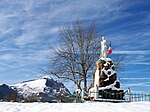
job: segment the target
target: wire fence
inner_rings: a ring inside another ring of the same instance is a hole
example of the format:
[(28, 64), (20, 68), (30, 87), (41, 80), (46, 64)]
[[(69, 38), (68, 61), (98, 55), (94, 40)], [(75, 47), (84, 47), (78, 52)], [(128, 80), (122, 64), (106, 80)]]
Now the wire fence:
[[(104, 91), (100, 92), (99, 90), (99, 95), (97, 99), (94, 99), (94, 96), (93, 98), (95, 101), (106, 102), (133, 102), (146, 101), (150, 101), (150, 94), (146, 94), (132, 93), (128, 93), (127, 91), (125, 92), (116, 93), (114, 92), (108, 92)], [(95, 93), (96, 94), (97, 93), (93, 92), (89, 94), (93, 94), (93, 97)]]
[[(63, 102), (68, 103), (81, 103), (86, 101), (90, 101), (94, 102), (92, 101), (103, 102), (112, 102), (116, 103), (127, 102), (137, 102), (146, 101), (150, 102), (150, 94), (144, 94), (134, 93), (130, 94), (126, 93), (122, 94), (122, 93), (120, 94), (116, 93), (118, 94), (114, 93), (106, 93), (108, 94), (103, 95), (105, 94), (101, 95), (103, 94), (99, 95), (100, 96), (96, 99), (93, 98), (95, 97), (89, 97), (81, 98), (81, 96), (79, 95), (71, 95), (64, 98)], [(92, 93), (90, 94), (94, 94), (96, 93)]]
[(150, 101), (150, 94), (141, 94), (137, 93), (139, 94), (135, 93), (134, 94), (130, 94), (131, 102), (135, 102), (144, 101)]
[(103, 94), (99, 95), (99, 98), (95, 100), (97, 101), (108, 102), (133, 102), (146, 101), (150, 101), (150, 94), (144, 94), (134, 93), (130, 94), (126, 93), (122, 94), (124, 93), (119, 94), (121, 93), (117, 94), (119, 93), (106, 93), (108, 94)]

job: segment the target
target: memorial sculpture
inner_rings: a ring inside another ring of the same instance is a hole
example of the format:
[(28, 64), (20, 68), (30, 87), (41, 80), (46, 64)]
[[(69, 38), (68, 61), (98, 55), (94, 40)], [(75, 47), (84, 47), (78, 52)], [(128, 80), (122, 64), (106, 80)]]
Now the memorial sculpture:
[[(112, 53), (110, 46), (108, 50), (107, 47), (107, 42), (104, 36), (103, 35), (101, 42), (101, 51), (99, 60), (97, 60), (96, 64), (92, 81), (92, 83), (89, 90), (89, 96), (94, 98), (95, 100), (99, 98), (110, 99), (120, 99), (122, 100), (124, 96), (124, 90), (120, 89), (120, 83), (118, 79), (117, 81), (117, 73), (115, 71), (115, 67), (113, 63), (113, 60), (111, 58), (107, 58), (107, 53), (110, 54)], [(107, 51), (110, 50), (111, 50), (111, 51)]]

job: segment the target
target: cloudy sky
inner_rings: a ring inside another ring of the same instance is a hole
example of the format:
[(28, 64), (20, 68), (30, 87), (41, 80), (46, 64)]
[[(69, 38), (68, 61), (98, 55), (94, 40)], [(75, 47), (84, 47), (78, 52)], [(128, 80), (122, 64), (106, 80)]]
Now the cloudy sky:
[(52, 54), (49, 52), (59, 44), (58, 39), (58, 27), (71, 23), (77, 19), (81, 20), (86, 24), (95, 23), (97, 28), (99, 32), (99, 36), (104, 35), (106, 36), (107, 40), (111, 41), (113, 48), (115, 48), (113, 56), (118, 53), (126, 55), (125, 62), (125, 71), (118, 71), (118, 76), (123, 79), (122, 82), (122, 86), (125, 88), (130, 87), (135, 91), (139, 91), (150, 92), (150, 6), (149, 8), (150, 0), (0, 0), (0, 83), (13, 84), (25, 80), (34, 78), (39, 77), (41, 72), (40, 68), (45, 68), (48, 64), (48, 57)]

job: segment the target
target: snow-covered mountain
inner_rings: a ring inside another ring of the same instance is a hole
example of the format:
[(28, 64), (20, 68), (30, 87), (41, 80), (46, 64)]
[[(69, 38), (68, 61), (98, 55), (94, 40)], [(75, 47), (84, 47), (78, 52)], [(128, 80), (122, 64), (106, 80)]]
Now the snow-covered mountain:
[[(2, 96), (1, 100), (5, 99), (3, 94), (8, 95), (6, 96), (11, 97), (11, 93), (15, 94), (14, 93), (15, 91), (16, 96), (10, 99), (14, 101), (33, 102), (39, 101), (40, 102), (59, 102), (64, 97), (62, 96), (68, 95), (70, 94), (69, 90), (61, 83), (53, 80), (51, 77), (45, 76), (45, 77), (38, 79), (33, 80), (25, 81), (24, 82), (9, 86), (7, 84), (4, 88), (4, 85), (0, 86), (0, 96)], [(5, 89), (9, 90), (9, 92), (7, 91), (3, 91), (4, 89), (7, 90)], [(7, 101), (6, 99), (5, 101)]]
[(11, 87), (16, 91), (17, 91), (19, 98), (19, 100), (23, 100), (29, 102), (37, 101), (48, 102), (59, 102), (64, 95), (66, 95), (70, 94), (69, 90), (61, 83), (53, 80), (51, 77), (46, 76), (44, 77), (39, 79), (26, 81), (22, 82), (23, 83), (16, 84), (12, 86)]

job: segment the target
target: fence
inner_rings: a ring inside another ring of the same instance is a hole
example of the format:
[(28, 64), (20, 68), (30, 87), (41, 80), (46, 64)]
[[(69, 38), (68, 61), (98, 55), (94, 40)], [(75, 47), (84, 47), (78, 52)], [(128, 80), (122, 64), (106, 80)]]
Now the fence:
[(139, 94), (133, 93), (135, 94), (130, 94), (131, 102), (145, 101), (150, 101), (150, 94)]
[[(139, 94), (135, 93), (130, 94), (126, 92), (121, 93), (123, 92), (119, 93), (109, 92), (102, 91), (104, 92), (99, 92), (100, 94), (98, 98), (96, 99), (95, 100), (95, 101), (108, 102), (131, 102), (146, 101), (150, 101), (150, 94), (141, 94), (137, 93)], [(93, 92), (90, 94), (94, 94), (93, 95), (97, 93)]]
[(133, 102), (146, 101), (150, 101), (150, 94), (139, 94), (133, 93), (135, 94), (129, 94), (125, 93), (124, 95), (122, 94), (110, 93), (108, 93), (105, 95), (109, 97), (101, 97), (104, 95), (100, 95), (98, 99), (94, 100), (96, 99), (87, 98), (87, 96), (84, 101), (80, 98), (82, 97), (78, 95), (72, 95), (65, 97), (63, 102), (68, 103), (81, 103), (87, 100), (91, 101), (106, 102), (116, 102), (114, 103), (123, 102)]

